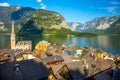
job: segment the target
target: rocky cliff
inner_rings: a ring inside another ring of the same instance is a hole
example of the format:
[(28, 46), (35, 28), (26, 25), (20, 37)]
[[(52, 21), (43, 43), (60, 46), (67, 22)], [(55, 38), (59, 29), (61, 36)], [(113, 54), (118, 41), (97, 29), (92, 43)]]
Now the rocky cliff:
[[(92, 21), (87, 22), (81, 26), (74, 26), (76, 29), (75, 30), (75, 31), (84, 32), (100, 33), (120, 33), (120, 15), (115, 16), (103, 17), (93, 19)], [(73, 22), (72, 26), (73, 27), (73, 24), (76, 24), (74, 23)]]
[(42, 29), (40, 28), (45, 29), (59, 29), (63, 28), (67, 29), (69, 28), (68, 25), (65, 20), (63, 16), (56, 12), (45, 10), (39, 9), (41, 10), (31, 8), (29, 7), (12, 6), (11, 6), (9, 7), (0, 7), (0, 32), (4, 31), (9, 32), (11, 31), (11, 20), (14, 20), (15, 22), (15, 31), (18, 32), (23, 31), (21, 32), (26, 32), (26, 31), (30, 32), (30, 30), (36, 29), (38, 31)]

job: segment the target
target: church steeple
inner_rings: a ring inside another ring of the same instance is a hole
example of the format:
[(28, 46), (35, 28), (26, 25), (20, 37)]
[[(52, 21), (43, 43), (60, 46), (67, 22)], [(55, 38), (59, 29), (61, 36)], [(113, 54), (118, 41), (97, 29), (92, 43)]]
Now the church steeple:
[(11, 49), (15, 49), (16, 42), (15, 38), (14, 25), (14, 21), (12, 21), (12, 25), (11, 34)]
[(12, 21), (12, 30), (11, 34), (15, 34), (14, 31), (14, 21)]

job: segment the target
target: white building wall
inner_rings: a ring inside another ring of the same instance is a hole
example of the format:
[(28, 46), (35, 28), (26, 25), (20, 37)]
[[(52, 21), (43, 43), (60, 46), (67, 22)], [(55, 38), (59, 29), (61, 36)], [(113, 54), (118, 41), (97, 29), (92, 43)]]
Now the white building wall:
[(16, 45), (16, 49), (20, 49), (27, 50), (31, 50), (32, 49), (31, 45)]

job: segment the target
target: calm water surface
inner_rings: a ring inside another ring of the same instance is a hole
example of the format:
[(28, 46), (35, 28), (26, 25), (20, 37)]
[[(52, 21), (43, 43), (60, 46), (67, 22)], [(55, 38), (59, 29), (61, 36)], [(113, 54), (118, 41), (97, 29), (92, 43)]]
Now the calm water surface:
[[(67, 46), (72, 45), (77, 45), (79, 47), (86, 46), (86, 45), (90, 46), (94, 48), (100, 48), (107, 52), (108, 53), (116, 54), (120, 54), (120, 36), (114, 36), (102, 35), (98, 35), (100, 36), (88, 37), (66, 37), (50, 36), (43, 36), (45, 37), (41, 36), (33, 36), (21, 37), (25, 40), (32, 40), (33, 48), (34, 50), (35, 43), (36, 45), (39, 41), (44, 40), (46, 40), (53, 44), (55, 43), (60, 45), (64, 45), (63, 44)], [(10, 44), (10, 36), (0, 36), (0, 48), (7, 48)], [(17, 38), (18, 40), (18, 37)]]
[(98, 48), (102, 49), (108, 53), (116, 54), (120, 54), (120, 36), (112, 36), (102, 35), (98, 35), (100, 36), (90, 37), (73, 37), (69, 38), (68, 42), (64, 43), (68, 46), (70, 44), (77, 44), (79, 47), (88, 45), (89, 46), (93, 47), (94, 48)]

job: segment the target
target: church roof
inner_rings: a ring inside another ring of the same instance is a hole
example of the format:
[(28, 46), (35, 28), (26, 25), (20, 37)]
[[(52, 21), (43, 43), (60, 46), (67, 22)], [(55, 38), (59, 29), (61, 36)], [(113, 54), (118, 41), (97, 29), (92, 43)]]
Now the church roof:
[(18, 40), (17, 45), (31, 45), (31, 41), (19, 41)]

